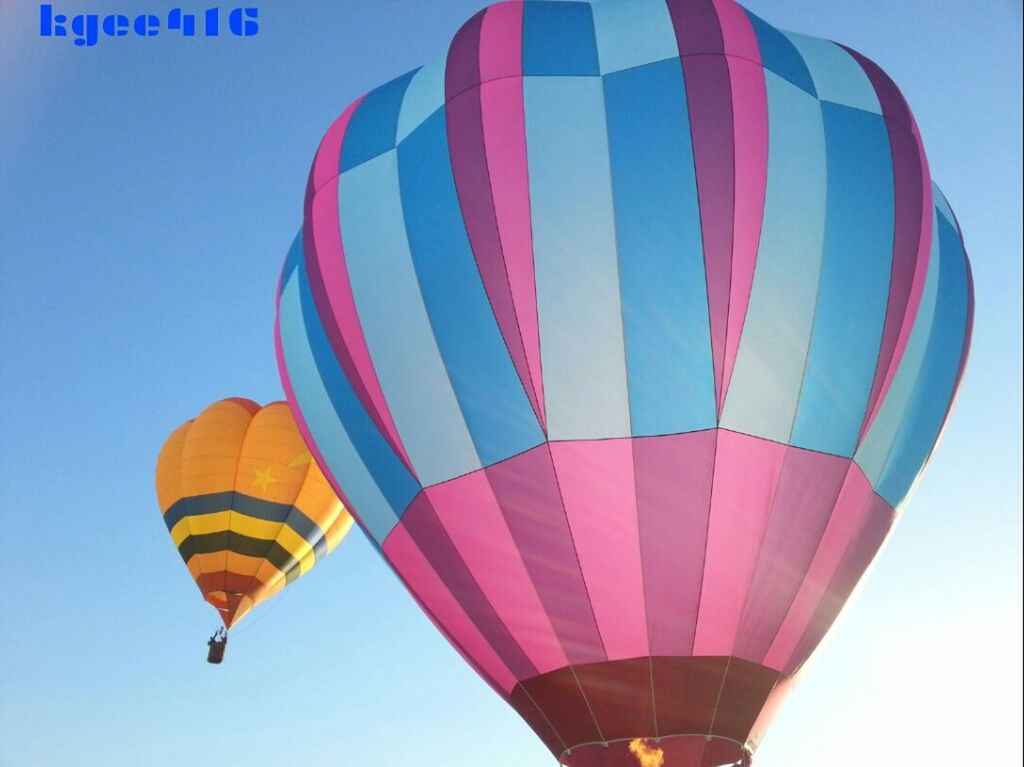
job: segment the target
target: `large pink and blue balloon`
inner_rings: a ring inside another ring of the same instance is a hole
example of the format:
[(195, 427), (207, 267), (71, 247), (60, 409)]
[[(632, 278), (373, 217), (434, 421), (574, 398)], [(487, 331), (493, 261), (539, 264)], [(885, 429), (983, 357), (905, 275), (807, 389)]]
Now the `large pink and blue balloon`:
[(633, 765), (647, 752), (675, 767), (747, 761), (781, 698), (876, 555), (941, 434), (964, 369), (973, 318), (970, 269), (956, 220), (930, 176), (920, 135), (902, 94), (877, 65), (843, 45), (778, 30), (730, 0), (609, 0), (597, 3), (526, 1), (491, 5), (461, 27), (442, 58), (377, 88), (351, 105), (325, 134), (309, 176), (303, 227), (286, 261), (279, 289), (279, 366), (291, 404), (320, 465), (411, 593), (462, 656), (515, 708), (556, 756), (574, 767)]

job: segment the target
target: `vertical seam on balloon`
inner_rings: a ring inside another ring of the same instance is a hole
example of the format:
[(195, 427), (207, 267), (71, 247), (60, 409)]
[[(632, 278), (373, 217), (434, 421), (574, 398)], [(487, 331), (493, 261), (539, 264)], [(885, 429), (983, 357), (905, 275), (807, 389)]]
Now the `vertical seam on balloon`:
[(520, 36), (520, 62), (523, 108), (523, 145), (524, 163), (523, 170), (526, 181), (526, 203), (528, 210), (527, 223), (530, 234), (531, 257), (533, 264), (533, 288), (534, 298), (533, 305), (534, 317), (537, 329), (537, 343), (538, 351), (537, 360), (540, 391), (540, 404), (543, 415), (542, 432), (547, 440), (549, 433), (547, 419), (547, 402), (544, 386), (542, 342), (539, 301), (538, 294), (539, 290), (536, 263), (536, 254), (532, 223), (533, 205), (530, 192), (529, 147), (527, 124), (525, 55), (526, 35), (525, 23), (526, 13), (526, 2), (522, 2), (522, 30)]
[(520, 681), (519, 687), (534, 706), (561, 744), (564, 752), (568, 747), (564, 739), (547, 716), (544, 711), (532, 696), (524, 683)]
[[(587, 600), (596, 636), (601, 645), (601, 651), (607, 661), (608, 655), (594, 609), (593, 601), (589, 592), (589, 588), (578, 552), (575, 539), (562, 492), (552, 449), (550, 443), (545, 443), (541, 447), (548, 455), (559, 499), (576, 562), (577, 567)], [(566, 652), (570, 667), (573, 665), (570, 654)]]
[(712, 737), (719, 707), (721, 703), (722, 694), (726, 683), (731, 665), (732, 657), (731, 655), (726, 658), (726, 666), (722, 676), (722, 680), (719, 689), (715, 704), (713, 709), (712, 716), (708, 729), (707, 736)]
[[(473, 450), (477, 465), (474, 470), (484, 466), (476, 436), (471, 428), (454, 384), (449, 367), (434, 327), (434, 322), (426, 302), (409, 238), (405, 212), (405, 197), (402, 193), (401, 171), (401, 146), (395, 148), (395, 182), (398, 189), (399, 212), (402, 220), (402, 235), (405, 239), (409, 255), (409, 263), (425, 317), (430, 336), (433, 340), (434, 349), (441, 364), (461, 421)], [(447, 115), (445, 114), (445, 123), (447, 126)]]
[[(649, 669), (649, 673), (651, 690), (652, 713), (654, 728), (654, 733), (656, 740), (659, 736), (659, 727), (656, 704), (655, 684), (654, 679), (653, 660), (653, 656), (649, 654), (647, 658)], [(648, 649), (650, 654), (650, 645), (648, 641)]]
[[(228, 534), (225, 548), (224, 567), (224, 584), (223, 589), (227, 595), (228, 558), (230, 550), (230, 544), (232, 531), (232, 525), (235, 512), (234, 507), (236, 503), (238, 474), (240, 469), (243, 449), (255, 414), (249, 414), (249, 419), (244, 430), (236, 458), (234, 476), (232, 483), (231, 496), (228, 519)], [(230, 623), (233, 623), (235, 614), (232, 610)]]
[[(289, 525), (289, 521), (295, 512), (304, 513), (297, 509), (296, 503), (304, 488), (311, 472), (313, 464), (312, 454), (311, 459), (307, 467), (305, 475), (301, 483), (299, 483), (295, 498), (291, 504), (289, 510), (285, 515), (277, 534), (271, 543), (276, 543), (284, 548), (281, 542), (281, 534), (286, 527), (290, 527), (293, 531), (298, 532), (295, 528)], [(278, 569), (279, 576), (272, 577), (271, 579), (264, 583), (260, 581), (266, 588), (268, 593), (271, 588), (279, 581), (281, 577), (286, 577), (286, 573)], [(323, 539), (326, 535), (326, 529), (321, 527), (322, 526), (310, 517), (310, 521), (316, 526), (320, 533), (318, 540)], [(246, 594), (248, 594), (253, 580), (257, 580), (254, 573), (250, 576), (250, 580), (246, 587)], [(310, 546), (310, 550), (315, 553), (315, 546), (311, 541), (306, 541)], [(314, 565), (319, 561), (314, 557)], [(296, 558), (296, 566), (301, 560)], [(300, 441), (302, 441), (301, 433), (299, 433)], [(253, 600), (255, 606), (257, 600)], [(335, 518), (339, 515), (335, 514)]]
[[(783, 666), (782, 673), (787, 676), (786, 669), (791, 667), (795, 657), (806, 650), (807, 658), (788, 672), (788, 676), (794, 676), (814, 652), (840, 615), (854, 589), (862, 579), (864, 571), (858, 574), (848, 595), (837, 608), (835, 614), (821, 632), (821, 635), (812, 647), (805, 649), (813, 622), (825, 604), (826, 598), (835, 591), (836, 580), (852, 554), (854, 543), (859, 541), (868, 529), (872, 514), (872, 505), (875, 498), (880, 499), (887, 506), (892, 517), (883, 542), (895, 521), (895, 507), (875, 491), (866, 499), (861, 521), (855, 533), (850, 537), (834, 572), (811, 614), (808, 622)], [(880, 546), (871, 556), (870, 563), (880, 550)]]
[(707, 512), (705, 516), (704, 545), (704, 551), (700, 571), (700, 585), (698, 589), (698, 596), (696, 610), (693, 621), (692, 634), (689, 640), (689, 654), (692, 654), (700, 628), (701, 608), (704, 603), (704, 589), (707, 566), (711, 517), (714, 509), (714, 497), (717, 469), (717, 462), (719, 447), (720, 428), (714, 428), (714, 443), (712, 455), (711, 480), (708, 495)]
[[(193, 536), (191, 525), (191, 514), (189, 510), (191, 503), (191, 497), (184, 494), (185, 485), (184, 480), (184, 461), (182, 460), (179, 466), (179, 474), (181, 478), (182, 498), (185, 502), (185, 512), (181, 518), (185, 520), (189, 539)], [(188, 437), (192, 430), (196, 419), (193, 419), (188, 422), (189, 426), (182, 443), (182, 459), (184, 456), (184, 447)], [(201, 576), (207, 573), (202, 564), (202, 560), (197, 558), (196, 562)], [(200, 586), (200, 591), (205, 600), (206, 596), (206, 592)], [(186, 562), (186, 567), (191, 559), (197, 557), (195, 552)]]
[[(516, 556), (522, 567), (527, 580), (540, 608), (545, 622), (550, 631), (550, 635), (568, 661), (558, 633), (547, 610), (545, 602), (535, 581), (530, 567), (527, 566), (517, 540), (510, 527), (501, 503), (491, 481), (490, 475), (487, 470), (488, 466), (479, 472), (487, 485), (488, 489), (494, 498), (498, 511), (499, 516), (507, 532)], [(537, 666), (533, 659), (524, 649), (524, 654)], [(535, 447), (528, 450), (537, 449)]]
[[(732, 71), (728, 64), (730, 58), (752, 61), (758, 69), (764, 93), (764, 148), (765, 152), (764, 177), (760, 192), (760, 221), (757, 231), (756, 241), (753, 245), (753, 268), (750, 273), (750, 282), (747, 288), (746, 302), (736, 335), (735, 350), (731, 366), (727, 369), (729, 350), (729, 329), (731, 318), (732, 276), (727, 301), (727, 317), (725, 358), (723, 362), (721, 404), (716, 403), (718, 421), (724, 412), (729, 386), (735, 366), (749, 309), (750, 299), (756, 274), (761, 237), (763, 232), (767, 194), (767, 175), (770, 134), (769, 122), (767, 84), (763, 59), (759, 62), (739, 57), (731, 57), (726, 53), (727, 70), (732, 81)], [(737, 205), (738, 168), (735, 127), (736, 121), (735, 111), (733, 111), (734, 138), (733, 145), (734, 162), (733, 167), (733, 262), (731, 266), (735, 265), (735, 228)], [(750, 27), (752, 36), (760, 54), (760, 41), (749, 18), (744, 10), (743, 18)], [(731, 92), (730, 109), (734, 106)], [(723, 49), (725, 32), (723, 28)]]
[[(610, 223), (612, 230), (612, 241), (615, 251), (617, 292), (619, 297), (619, 320), (622, 345), (623, 376), (625, 387), (625, 401), (630, 443), (630, 470), (633, 482), (634, 515), (636, 519), (636, 545), (640, 566), (641, 596), (643, 603), (645, 645), (650, 652), (650, 637), (647, 618), (647, 605), (646, 580), (644, 576), (642, 536), (640, 530), (640, 513), (636, 474), (636, 464), (634, 447), (630, 383), (624, 301), (622, 294), (622, 265), (617, 224), (614, 173), (612, 166), (611, 138), (609, 134), (608, 105), (605, 76), (600, 74), (602, 105), (604, 120), (605, 143), (607, 152), (609, 192), (611, 207)], [(653, 685), (652, 687), (652, 706), (653, 704)]]
[[(854, 459), (843, 459), (849, 461), (837, 492), (832, 501), (832, 508), (828, 515), (826, 522), (822, 527), (816, 543), (811, 551), (811, 554), (807, 561), (807, 565), (802, 574), (788, 606), (782, 616), (782, 618), (771, 637), (767, 642), (763, 643), (764, 649), (758, 656), (762, 665), (764, 660), (770, 652), (773, 645), (777, 639), (781, 630), (785, 623), (790, 611), (792, 608), (809, 573), (835, 513), (836, 506), (851, 475), (852, 470), (854, 466)], [(768, 524), (770, 524), (771, 516), (769, 516)], [(744, 613), (747, 606), (745, 602), (744, 609)], [(773, 510), (774, 508), (774, 497), (773, 499)], [(766, 524), (766, 534), (768, 528)], [(755, 566), (755, 576), (756, 574), (756, 564)], [(741, 617), (741, 627), (742, 625), (742, 615)]]
[[(532, 675), (536, 675), (539, 671), (532, 659), (509, 628), (500, 612), (495, 608), (485, 590), (481, 587), (433, 506), (433, 502), (424, 488), (423, 499), (437, 523), (438, 528), (477, 592), (509, 639), (532, 670)], [(466, 605), (457, 597), (451, 583), (434, 564), (431, 557), (407, 524), (403, 524), (405, 532), (421, 551), (424, 557), (448, 592), (451, 597), (458, 605), (467, 618), (505, 667), (509, 670), (513, 677), (517, 676), (504, 652), (496, 647), (489, 632), (485, 631)]]
[[(887, 360), (883, 359), (886, 331), (890, 321), (890, 310), (897, 308), (892, 306), (894, 276), (896, 272), (897, 246), (900, 240), (897, 213), (906, 206), (900, 206), (900, 191), (897, 187), (897, 149), (893, 141), (895, 123), (903, 123), (894, 118), (889, 111), (881, 90), (867, 65), (868, 60), (860, 54), (844, 45), (836, 43), (837, 47), (848, 55), (860, 69), (871, 88), (878, 103), (886, 132), (893, 186), (893, 238), (890, 253), (890, 268), (887, 289), (887, 298), (874, 369), (854, 448), (854, 454), (866, 436), (870, 424), (885, 394), (884, 387), (890, 369), (898, 365), (896, 358), (896, 349), (901, 330), (910, 312), (910, 300), (912, 292), (913, 269), (907, 289), (907, 299), (896, 327), (891, 349)], [(914, 259), (915, 266), (920, 252), (919, 248), (921, 232), (919, 227)], [(925, 202), (924, 187), (925, 179), (922, 172), (921, 177), (922, 196), (921, 207)], [(920, 215), (913, 216), (920, 223)], [(917, 165), (916, 172), (923, 170)], [(902, 210), (905, 218), (908, 211)]]
[[(312, 269), (318, 279), (310, 281), (309, 288), (328, 346), (336, 359), (342, 374), (347, 378), (357, 400), (380, 435), (415, 481), (419, 484), (419, 478), (400, 436), (397, 425), (387, 405), (362, 323), (355, 305), (355, 291), (352, 285), (345, 256), (339, 197), (342, 175), (339, 171), (317, 188), (314, 179), (318, 156), (311, 167), (309, 185), (312, 189), (304, 204), (304, 220), (309, 226), (302, 226), (303, 238), (302, 259), (308, 270)], [(332, 203), (337, 224), (336, 232), (330, 229), (325, 235), (329, 238), (336, 238), (340, 257), (340, 267), (348, 284), (348, 293), (358, 331), (354, 340), (365, 350), (369, 365), (369, 376), (364, 378), (355, 360), (351, 341), (343, 331), (333, 309), (323, 278), (312, 211), (315, 198), (320, 191), (326, 189), (336, 179), (338, 190)], [(365, 95), (356, 100), (346, 111), (352, 110), (352, 115), (338, 139), (338, 167), (351, 120), (365, 100)], [(371, 393), (368, 380), (381, 395), (383, 410), (378, 408)], [(347, 373), (343, 358), (347, 358), (353, 375)], [(330, 330), (332, 326), (337, 336), (337, 345)]]
[[(546, 429), (539, 412), (540, 403), (535, 407), (530, 393), (535, 391), (527, 357), (527, 352), (518, 318), (504, 251), (493, 193), (483, 122), (483, 82), (476, 86), (481, 117), (480, 132), (484, 168), (488, 182), (488, 195), (491, 201), (490, 209), (493, 215), (494, 228), (501, 254), (502, 273), (505, 277), (505, 283), (509, 290), (509, 297), (518, 338), (523, 352), (523, 358), (531, 392), (527, 390), (527, 384), (519, 370), (498, 316), (480, 266), (480, 260), (473, 245), (473, 239), (470, 235), (457, 179), (451, 159), (451, 139), (448, 133), (449, 154), (460, 212), (470, 249), (474, 257), (474, 265), (478, 274), (483, 292), (498, 330), (498, 335), (501, 339), (514, 371), (537, 419), (538, 425), (546, 437)], [(470, 92), (474, 88), (467, 88), (451, 99), (446, 99), (444, 106), (447, 118), (447, 105), (459, 97)], [(446, 127), (450, 124), (446, 118)]]
[(801, 372), (800, 383), (796, 390), (796, 396), (786, 444), (792, 444), (801, 406), (814, 336), (823, 283), (823, 275), (825, 270), (826, 252), (825, 246), (828, 232), (829, 206), (829, 151), (824, 119), (823, 103), (819, 97), (815, 97), (821, 132), (824, 170), (824, 204), (822, 210), (821, 241), (819, 250), (820, 254), (818, 265), (817, 285), (814, 295), (814, 306), (810, 318), (810, 324)]
[(606, 741), (595, 713), (592, 708), (576, 672), (574, 667), (570, 664), (569, 668), (571, 672), (590, 715), (597, 731), (599, 737), (602, 741)]
[[(942, 250), (938, 235), (938, 219), (936, 215), (933, 225), (937, 250), (935, 259), (930, 261), (936, 270), (936, 299), (931, 315), (927, 319), (929, 323), (927, 339), (924, 340), (921, 362), (915, 381), (899, 419), (899, 423), (894, 432), (878, 474), (877, 482), (880, 488), (887, 476), (887, 472), (895, 450), (906, 425), (914, 402), (923, 382), (922, 374), (937, 326), (936, 318), (940, 310), (939, 297), (943, 267)], [(886, 502), (891, 504), (895, 513), (902, 500), (908, 496), (913, 482), (904, 491), (903, 498), (890, 500), (883, 497)], [(928, 462), (935, 447), (934, 443), (915, 475), (920, 476)], [(926, 319), (919, 313), (916, 319)]]
[[(384, 554), (384, 544), (398, 528), (402, 527), (411, 544), (415, 547), (438, 580), (445, 585), (443, 580), (417, 542), (403, 525), (399, 522), (380, 543), (380, 552), (389, 569), (394, 573), (409, 594), (427, 617), (477, 674), (490, 686), (503, 697), (507, 699), (509, 694), (497, 681), (484, 671), (483, 667), (477, 662), (473, 656), (428, 606), (397, 567), (390, 557)], [(462, 606), (449, 591), (449, 595), (476, 630), (479, 631)], [(425, 496), (425, 489), (421, 488), (409, 506), (421, 495)], [(504, 660), (495, 652), (496, 657), (504, 664)], [(486, 638), (481, 634), (482, 639), (490, 645)]]

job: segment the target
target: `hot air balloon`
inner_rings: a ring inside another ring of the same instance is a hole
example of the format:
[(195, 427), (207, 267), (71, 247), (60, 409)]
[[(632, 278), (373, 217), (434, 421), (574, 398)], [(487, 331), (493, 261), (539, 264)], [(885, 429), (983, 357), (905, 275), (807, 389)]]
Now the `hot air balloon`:
[(572, 767), (746, 764), (777, 707), (883, 543), (940, 436), (965, 367), (973, 314), (970, 270), (956, 219), (931, 179), (918, 129), (900, 91), (875, 63), (839, 44), (778, 30), (730, 0), (617, 0), (595, 3), (526, 1), (492, 5), (465, 23), (440, 59), (376, 88), (347, 108), (322, 139), (309, 175), (302, 228), (285, 261), (278, 296), (278, 361), (289, 404), (328, 478), (425, 612), (472, 667), (516, 710), (561, 762)]
[(229, 630), (251, 609), (311, 569), (340, 543), (352, 525), (352, 518), (329, 485), (302, 438), (286, 402), (275, 402), (263, 407), (248, 399), (232, 398), (215, 403), (171, 433), (160, 453), (156, 469), (156, 488), (163, 521), (205, 600), (216, 608), (224, 626), (210, 640), (209, 662), (221, 663)]

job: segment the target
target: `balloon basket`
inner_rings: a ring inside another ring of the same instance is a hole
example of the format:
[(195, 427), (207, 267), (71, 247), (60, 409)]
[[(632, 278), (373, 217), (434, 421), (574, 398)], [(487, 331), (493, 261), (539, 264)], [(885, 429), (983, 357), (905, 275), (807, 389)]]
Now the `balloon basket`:
[(207, 662), (213, 664), (220, 664), (223, 660), (226, 648), (227, 640), (227, 633), (222, 628), (208, 640), (208, 651)]
[(566, 767), (751, 767), (751, 756), (744, 746), (730, 739), (701, 735), (675, 735), (658, 738), (649, 737), (583, 744), (575, 747), (561, 755), (560, 763)]

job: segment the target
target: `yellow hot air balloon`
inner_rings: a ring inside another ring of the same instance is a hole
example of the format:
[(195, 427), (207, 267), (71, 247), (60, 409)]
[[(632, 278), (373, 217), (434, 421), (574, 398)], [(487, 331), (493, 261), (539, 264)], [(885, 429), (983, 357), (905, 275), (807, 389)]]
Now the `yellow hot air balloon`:
[(160, 452), (156, 468), (156, 491), (166, 527), (206, 601), (217, 609), (225, 627), (210, 640), (210, 662), (221, 662), (227, 632), (256, 605), (304, 574), (336, 547), (352, 526), (352, 519), (314, 461), (285, 402), (275, 402), (263, 407), (248, 399), (232, 398), (215, 403), (173, 432)]

